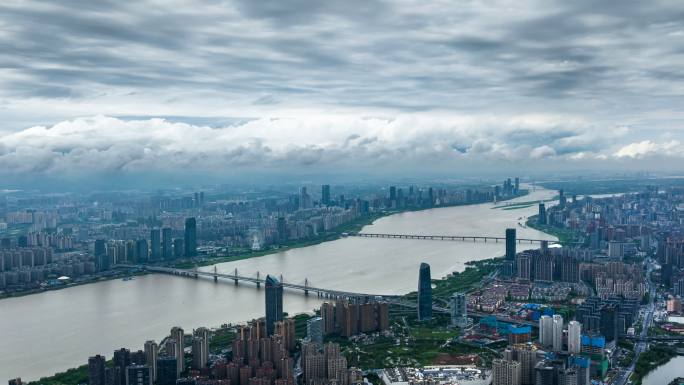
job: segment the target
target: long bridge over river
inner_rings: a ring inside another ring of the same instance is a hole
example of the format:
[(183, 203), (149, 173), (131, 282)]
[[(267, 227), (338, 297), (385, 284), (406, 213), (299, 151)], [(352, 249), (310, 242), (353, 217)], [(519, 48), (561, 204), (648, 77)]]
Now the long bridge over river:
[[(205, 277), (212, 278), (217, 283), (219, 279), (233, 281), (236, 286), (241, 282), (247, 282), (255, 284), (258, 289), (266, 282), (265, 277), (262, 278), (258, 271), (255, 276), (240, 275), (237, 269), (234, 270), (233, 274), (219, 273), (215, 266), (213, 271), (192, 270), (150, 265), (134, 265), (120, 264), (116, 267), (127, 268), (135, 268), (150, 272), (167, 274), (177, 276), (194, 278)], [(279, 278), (283, 288), (302, 292), (307, 296), (311, 293), (316, 294), (319, 298), (342, 299), (369, 298), (374, 298), (388, 300), (400, 297), (395, 295), (386, 295), (347, 291), (311, 286), (306, 278), (303, 284), (284, 282), (281, 275)]]
[[(506, 241), (506, 237), (501, 237), (477, 235), (431, 235), (409, 234), (397, 234), (375, 233), (347, 233), (346, 236), (351, 237), (378, 238), (401, 239), (426, 240), (433, 240), (448, 241), (496, 243)], [(517, 238), (514, 240), (518, 243), (532, 244), (537, 243), (547, 242), (550, 244), (561, 243), (557, 240), (545, 239)]]

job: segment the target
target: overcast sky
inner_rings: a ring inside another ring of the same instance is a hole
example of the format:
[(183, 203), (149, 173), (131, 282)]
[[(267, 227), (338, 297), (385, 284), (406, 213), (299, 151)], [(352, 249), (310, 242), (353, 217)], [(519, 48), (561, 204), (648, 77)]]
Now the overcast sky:
[(513, 0), (507, 1), (346, 0), (342, 1), (294, 0), (186, 1), (162, 0), (111, 1), (76, 0), (41, 1), (3, 0), (0, 4), (0, 172), (14, 175), (108, 172), (276, 170), (282, 171), (364, 169), (416, 172), (425, 169), (464, 172), (515, 167), (545, 170), (581, 169), (679, 171), (684, 164), (684, 6), (680, 0), (664, 1)]

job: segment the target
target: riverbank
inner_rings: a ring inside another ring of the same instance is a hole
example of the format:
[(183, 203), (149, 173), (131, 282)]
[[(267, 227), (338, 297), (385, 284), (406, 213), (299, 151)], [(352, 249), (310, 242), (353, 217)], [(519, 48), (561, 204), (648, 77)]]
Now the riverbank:
[(635, 385), (641, 385), (643, 379), (646, 375), (660, 366), (664, 365), (677, 355), (676, 348), (662, 344), (652, 346), (646, 351), (641, 354), (638, 359), (635, 366), (633, 375), (631, 377), (632, 383)]
[(148, 274), (147, 272), (139, 270), (110, 270), (111, 274), (104, 276), (93, 276), (81, 281), (73, 281), (66, 284), (56, 285), (52, 285), (20, 292), (0, 293), (0, 300), (12, 298), (16, 298), (25, 296), (70, 288), (85, 285), (98, 283), (116, 279), (121, 279), (129, 277), (140, 276)]
[[(258, 251), (248, 250), (234, 254), (209, 257), (205, 256), (200, 258), (188, 259), (166, 263), (162, 263), (159, 265), (185, 269), (208, 266), (221, 263), (232, 262), (265, 256), (290, 250), (312, 246), (342, 238), (345, 233), (352, 233), (359, 232), (364, 227), (372, 224), (378, 219), (397, 214), (435, 209), (483, 204), (488, 202), (476, 202), (472, 203), (463, 203), (428, 207), (410, 208), (395, 210), (385, 210), (369, 214), (337, 227), (329, 231), (310, 238), (288, 242), (280, 246)], [(94, 276), (81, 281), (75, 281), (65, 285), (46, 286), (25, 291), (7, 293), (5, 292), (0, 293), (0, 300), (31, 295), (83, 285), (101, 282), (114, 279), (120, 279), (128, 276), (148, 274), (140, 270), (125, 269), (127, 270), (111, 270), (112, 274)], [(502, 202), (528, 195), (530, 190), (522, 189), (518, 195), (501, 200)]]
[(546, 225), (542, 225), (538, 224), (538, 215), (533, 215), (528, 218), (525, 224), (526, 226), (556, 237), (560, 243), (571, 243), (576, 241), (576, 234), (574, 231), (562, 229), (557, 227)]

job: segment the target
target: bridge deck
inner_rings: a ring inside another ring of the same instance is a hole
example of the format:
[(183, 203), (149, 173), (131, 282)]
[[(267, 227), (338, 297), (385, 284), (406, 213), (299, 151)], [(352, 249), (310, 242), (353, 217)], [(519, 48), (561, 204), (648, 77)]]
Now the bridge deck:
[[(371, 238), (409, 239), (426, 240), (462, 241), (481, 241), (485, 242), (490, 241), (497, 243), (500, 241), (505, 242), (506, 238), (504, 237), (483, 236), (473, 235), (431, 235), (409, 234), (397, 234), (375, 233), (349, 233), (348, 236)], [(543, 242), (554, 243), (560, 243), (556, 240), (523, 238), (516, 238), (516, 243), (539, 243)]]
[[(196, 277), (202, 276), (219, 279), (218, 278), (236, 281), (241, 281), (250, 282), (258, 285), (265, 284), (265, 279), (261, 278), (231, 274), (220, 273), (196, 270), (181, 269), (158, 266), (140, 265), (118, 265), (119, 267), (130, 268), (138, 268), (152, 272), (162, 273), (181, 276)], [(359, 297), (376, 297), (389, 298), (398, 297), (395, 295), (388, 295), (354, 292), (339, 290), (323, 288), (313, 286), (297, 284), (285, 282), (281, 282), (282, 286), (289, 289), (300, 290), (306, 293), (311, 292), (325, 294), (334, 297), (354, 298)]]

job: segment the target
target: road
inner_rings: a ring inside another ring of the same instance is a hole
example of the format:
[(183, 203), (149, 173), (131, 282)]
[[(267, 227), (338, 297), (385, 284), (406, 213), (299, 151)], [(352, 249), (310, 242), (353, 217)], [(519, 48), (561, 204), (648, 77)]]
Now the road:
[(646, 338), (653, 319), (653, 315), (655, 311), (656, 304), (655, 300), (656, 296), (656, 287), (651, 281), (651, 273), (654, 267), (653, 261), (649, 260), (648, 262), (647, 275), (647, 281), (650, 299), (649, 303), (646, 307), (646, 312), (643, 320), (641, 333), (638, 340), (635, 341), (635, 352), (634, 357), (629, 367), (620, 369), (612, 382), (613, 385), (625, 385), (629, 379), (634, 370), (635, 366), (640, 354), (648, 349), (648, 344)]

